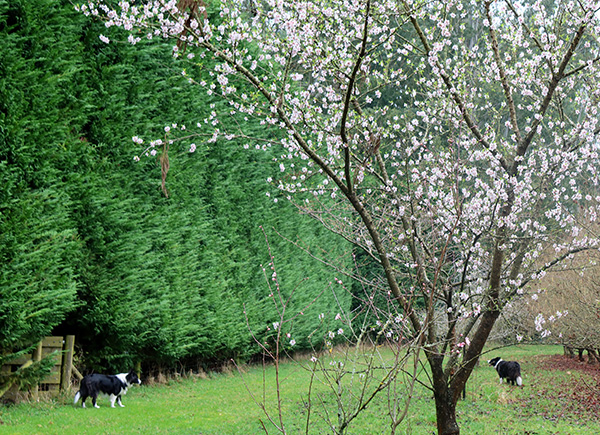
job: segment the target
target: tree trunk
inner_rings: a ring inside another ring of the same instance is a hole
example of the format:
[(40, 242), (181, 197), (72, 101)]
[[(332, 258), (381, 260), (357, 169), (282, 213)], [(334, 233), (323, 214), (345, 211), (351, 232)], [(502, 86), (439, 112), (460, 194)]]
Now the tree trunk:
[(429, 354), (428, 358), (432, 374), (433, 385), (436, 410), (436, 418), (438, 435), (456, 435), (460, 433), (459, 427), (456, 418), (456, 401), (454, 397), (453, 391), (449, 388), (448, 381), (443, 369), (443, 364), (444, 360), (443, 356), (436, 354)]
[(438, 435), (458, 435), (460, 432), (456, 417), (456, 405), (455, 405), (451, 394), (446, 390), (445, 394), (435, 394), (436, 415)]
[[(450, 372), (446, 374), (444, 370), (444, 357), (434, 353), (428, 353), (428, 361), (431, 368), (436, 409), (438, 435), (452, 435), (459, 434), (460, 430), (456, 418), (456, 405), (465, 386), (467, 381), (479, 359), (480, 354), (500, 313), (499, 309), (489, 309), (482, 316), (478, 327), (463, 357), (465, 361), (464, 365), (460, 366), (457, 372)], [(492, 303), (490, 307), (497, 307), (497, 303)]]

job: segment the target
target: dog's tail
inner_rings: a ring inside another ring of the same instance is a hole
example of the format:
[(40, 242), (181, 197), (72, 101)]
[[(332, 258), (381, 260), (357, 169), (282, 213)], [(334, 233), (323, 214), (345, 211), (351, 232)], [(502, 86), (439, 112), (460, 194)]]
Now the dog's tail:
[(74, 406), (79, 401), (80, 397), (81, 396), (80, 391), (78, 391), (75, 396), (74, 401)]
[(516, 378), (516, 382), (518, 386), (522, 386), (522, 380), (521, 376), (519, 376)]

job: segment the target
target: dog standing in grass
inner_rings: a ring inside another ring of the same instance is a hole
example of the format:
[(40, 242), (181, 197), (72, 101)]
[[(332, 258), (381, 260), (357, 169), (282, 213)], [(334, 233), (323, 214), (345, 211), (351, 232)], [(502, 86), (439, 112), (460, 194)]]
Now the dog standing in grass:
[(135, 384), (142, 384), (134, 370), (132, 370), (128, 373), (123, 373), (115, 375), (91, 374), (85, 376), (80, 383), (80, 389), (76, 394), (74, 400), (75, 405), (81, 397), (82, 401), (82, 407), (85, 408), (85, 402), (88, 397), (92, 397), (92, 403), (95, 408), (100, 408), (97, 404), (97, 398), (99, 394), (108, 395), (112, 408), (115, 407), (116, 400), (120, 407), (124, 407), (121, 401), (121, 396), (126, 394), (128, 387)]
[(500, 383), (502, 383), (503, 379), (506, 379), (509, 384), (515, 385), (522, 386), (522, 382), (520, 364), (515, 361), (504, 361), (499, 356), (488, 361), (489, 365), (495, 368), (500, 378)]

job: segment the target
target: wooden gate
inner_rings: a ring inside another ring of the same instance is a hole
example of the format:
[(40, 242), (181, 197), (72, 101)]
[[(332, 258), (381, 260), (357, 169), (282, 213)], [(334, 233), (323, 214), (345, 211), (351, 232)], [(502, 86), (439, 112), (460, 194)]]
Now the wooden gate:
[[(2, 372), (13, 372), (23, 365), (31, 361), (36, 362), (58, 350), (58, 352), (53, 356), (55, 363), (52, 372), (35, 387), (30, 392), (35, 401), (39, 398), (39, 391), (46, 391), (48, 395), (55, 396), (61, 391), (66, 391), (70, 388), (73, 369), (73, 354), (75, 335), (69, 335), (65, 337), (47, 337), (42, 340), (32, 354), (27, 354), (2, 366)], [(16, 400), (19, 394), (17, 389), (13, 388), (3, 396), (6, 398)]]

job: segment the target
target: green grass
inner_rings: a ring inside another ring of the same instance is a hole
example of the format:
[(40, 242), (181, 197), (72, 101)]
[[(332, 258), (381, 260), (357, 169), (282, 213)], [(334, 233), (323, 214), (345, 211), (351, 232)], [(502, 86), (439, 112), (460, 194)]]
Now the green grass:
[[(106, 398), (99, 399), (100, 409), (74, 407), (71, 396), (51, 401), (0, 407), (0, 434), (163, 434), (246, 435), (262, 433), (260, 419), (264, 421), (270, 433), (277, 433), (247, 392), (246, 385), (262, 400), (263, 370), (259, 366), (247, 370), (242, 379), (237, 373), (212, 375), (205, 379), (198, 377), (171, 382), (167, 385), (132, 387), (123, 399), (126, 407), (111, 409)], [(590, 384), (590, 375), (542, 369), (543, 359), (540, 355), (562, 353), (562, 348), (555, 346), (516, 346), (492, 353), (521, 361), (524, 381), (522, 389), (499, 384), (494, 369), (483, 364), (475, 370), (467, 386), (467, 399), (459, 402), (457, 412), (462, 434), (600, 434), (600, 424), (597, 417), (579, 408), (570, 401), (572, 389), (579, 378)], [(290, 434), (304, 433), (306, 410), (303, 404), (310, 374), (295, 364), (287, 363), (281, 368), (284, 420)], [(397, 432), (404, 434), (431, 434), (435, 432), (435, 411), (431, 393), (421, 387), (416, 389), (409, 414)], [(387, 399), (381, 395), (350, 427), (349, 434), (376, 434), (389, 433)], [(268, 387), (266, 398), (270, 410), (275, 412), (274, 371), (272, 367), (267, 370), (265, 380)], [(314, 406), (310, 434), (331, 433), (319, 415), (321, 407)], [(335, 415), (336, 407), (332, 395), (324, 394), (325, 405)], [(326, 385), (315, 381), (314, 390), (326, 393)]]

